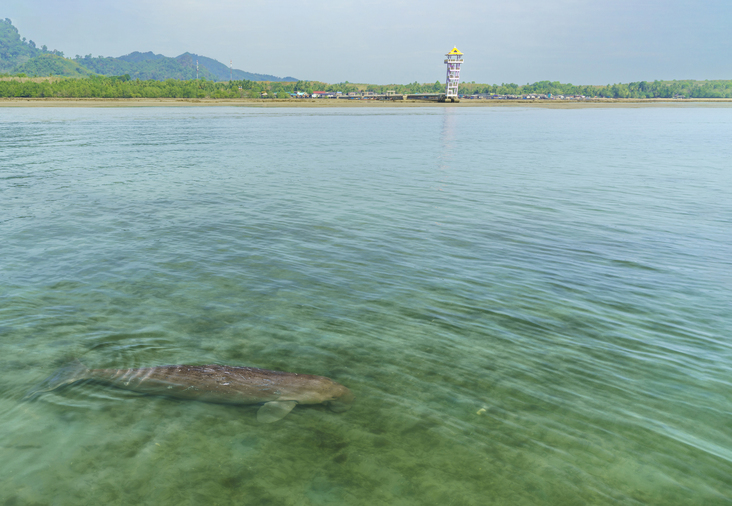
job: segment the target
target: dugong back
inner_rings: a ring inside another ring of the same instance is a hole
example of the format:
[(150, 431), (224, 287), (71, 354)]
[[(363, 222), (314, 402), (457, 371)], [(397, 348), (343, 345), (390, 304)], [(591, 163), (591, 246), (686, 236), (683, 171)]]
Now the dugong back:
[(89, 369), (76, 361), (47, 380), (36, 393), (47, 391), (81, 380), (92, 380), (141, 393), (166, 396), (181, 399), (230, 404), (265, 404), (258, 412), (258, 420), (267, 423), (278, 420), (285, 416), (298, 404), (328, 404), (333, 411), (340, 412), (349, 409), (354, 397), (350, 390), (326, 377), (246, 367), (236, 367), (221, 365), (194, 366), (190, 365), (171, 365), (132, 369)]

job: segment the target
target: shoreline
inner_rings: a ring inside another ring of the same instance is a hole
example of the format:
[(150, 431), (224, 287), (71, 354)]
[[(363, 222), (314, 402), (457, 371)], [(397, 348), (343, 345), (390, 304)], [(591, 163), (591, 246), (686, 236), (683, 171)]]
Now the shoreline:
[(568, 100), (464, 100), (458, 103), (443, 103), (417, 100), (395, 101), (373, 100), (311, 99), (197, 99), (175, 98), (131, 99), (119, 98), (115, 99), (97, 98), (0, 98), (0, 107), (189, 107), (212, 106), (257, 107), (302, 107), (309, 108), (360, 107), (535, 107), (551, 109), (571, 109), (616, 107), (627, 108), (658, 107), (732, 107), (732, 99), (608, 99)]

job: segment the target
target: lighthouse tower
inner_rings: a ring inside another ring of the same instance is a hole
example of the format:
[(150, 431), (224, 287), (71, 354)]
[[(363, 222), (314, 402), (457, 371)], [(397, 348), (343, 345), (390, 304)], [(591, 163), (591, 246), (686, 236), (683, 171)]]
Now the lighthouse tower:
[(456, 101), (458, 97), (458, 90), (460, 71), (463, 60), (463, 54), (455, 47), (450, 52), (446, 54), (446, 58), (444, 62), (447, 66), (446, 91), (446, 100)]

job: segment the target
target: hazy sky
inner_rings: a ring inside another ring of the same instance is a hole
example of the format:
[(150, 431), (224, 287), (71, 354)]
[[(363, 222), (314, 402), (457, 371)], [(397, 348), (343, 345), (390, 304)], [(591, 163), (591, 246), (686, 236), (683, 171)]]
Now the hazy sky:
[(2, 0), (0, 18), (10, 18), (23, 36), (69, 55), (119, 56), (135, 51), (151, 51), (173, 57), (187, 51), (211, 57), (246, 71), (330, 82), (406, 83), (444, 81), (443, 55), (455, 45), (465, 54), (462, 81), (524, 84), (545, 79), (583, 85), (662, 79), (732, 79), (732, 0), (625, 0), (603, 1), (581, 0), (460, 0), (446, 1), (370, 0), (276, 1), (244, 0)]

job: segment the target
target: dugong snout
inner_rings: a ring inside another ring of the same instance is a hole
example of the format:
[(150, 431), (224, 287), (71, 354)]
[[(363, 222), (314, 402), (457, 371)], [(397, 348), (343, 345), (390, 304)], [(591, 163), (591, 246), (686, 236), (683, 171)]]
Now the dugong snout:
[(338, 384), (334, 384), (338, 387), (338, 392), (336, 392), (334, 396), (335, 398), (328, 403), (329, 409), (334, 412), (339, 413), (344, 412), (349, 410), (355, 398), (355, 396), (348, 388)]

